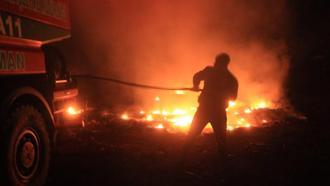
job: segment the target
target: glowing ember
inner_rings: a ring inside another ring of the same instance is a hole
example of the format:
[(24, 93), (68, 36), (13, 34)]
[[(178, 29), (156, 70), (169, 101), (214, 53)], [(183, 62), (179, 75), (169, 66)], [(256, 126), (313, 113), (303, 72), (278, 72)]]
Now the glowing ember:
[(246, 124), (245, 126), (246, 128), (250, 128), (252, 126), (250, 124)]
[(164, 129), (164, 128), (163, 124), (158, 124), (158, 125), (154, 127), (157, 129)]
[(229, 107), (234, 107), (236, 104), (234, 101), (229, 101)]
[(77, 110), (75, 107), (71, 106), (70, 106), (66, 109), (66, 113), (70, 115), (77, 115), (81, 113), (81, 111)]
[(162, 112), (160, 110), (156, 110), (151, 113), (157, 115), (158, 115)]
[(231, 126), (227, 126), (227, 130), (229, 131), (233, 131), (234, 129), (235, 128)]
[(184, 127), (186, 127), (190, 126), (191, 122), (192, 122), (193, 116), (191, 116), (187, 115), (187, 116), (178, 117), (171, 120), (175, 126)]
[(147, 121), (153, 121), (153, 116), (152, 115), (148, 115), (146, 118)]
[(244, 113), (248, 114), (252, 113), (252, 110), (249, 108), (248, 108), (244, 110)]
[(171, 113), (174, 115), (183, 115), (187, 114), (187, 111), (182, 109), (176, 109)]
[(174, 92), (178, 95), (184, 95), (185, 93), (185, 92), (181, 90), (178, 90)]
[(257, 109), (261, 109), (269, 107), (268, 106), (268, 104), (264, 101), (259, 101), (261, 102), (257, 102), (252, 105), (252, 108)]
[(124, 113), (125, 114), (122, 114), (121, 118), (124, 120), (129, 120), (128, 114)]
[(165, 116), (169, 115), (169, 112), (165, 111), (162, 111), (162, 115)]

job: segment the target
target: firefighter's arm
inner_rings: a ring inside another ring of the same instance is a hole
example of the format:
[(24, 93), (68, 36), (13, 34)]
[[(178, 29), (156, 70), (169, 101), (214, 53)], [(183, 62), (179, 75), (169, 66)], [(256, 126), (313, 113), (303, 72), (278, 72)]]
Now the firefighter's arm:
[(196, 73), (193, 77), (193, 89), (194, 89), (198, 90), (199, 88), (200, 82), (204, 80), (205, 80), (207, 72), (208, 72), (210, 67), (206, 67), (205, 69)]
[(231, 96), (230, 100), (234, 100), (233, 101), (237, 99), (238, 91), (238, 87), (239, 85), (237, 80), (234, 76), (233, 78), (231, 88)]

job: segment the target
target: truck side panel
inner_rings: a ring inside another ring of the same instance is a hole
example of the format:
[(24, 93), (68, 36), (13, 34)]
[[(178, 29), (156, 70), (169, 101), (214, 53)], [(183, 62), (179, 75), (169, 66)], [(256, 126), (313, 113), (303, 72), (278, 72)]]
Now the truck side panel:
[(5, 11), (14, 13), (19, 16), (25, 17), (36, 21), (61, 28), (66, 30), (70, 30), (69, 7), (68, 0), (31, 0), (27, 1), (17, 0), (0, 0), (0, 9)]
[(1, 46), (3, 43), (0, 42), (0, 76), (7, 75), (11, 75), (34, 74), (44, 74), (46, 73), (46, 69), (44, 60), (44, 56), (43, 52), (39, 49), (30, 49), (14, 47), (10, 45), (5, 45)]

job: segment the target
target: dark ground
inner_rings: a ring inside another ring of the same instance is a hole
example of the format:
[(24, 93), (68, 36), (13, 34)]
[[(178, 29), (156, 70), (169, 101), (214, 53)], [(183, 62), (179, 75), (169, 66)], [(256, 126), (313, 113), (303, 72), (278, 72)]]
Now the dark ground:
[(209, 134), (203, 135), (197, 140), (189, 157), (187, 157), (188, 165), (185, 172), (178, 175), (174, 166), (179, 154), (184, 137), (182, 134), (172, 134), (154, 129), (147, 128), (140, 124), (116, 122), (91, 126), (81, 130), (62, 133), (58, 146), (56, 154), (53, 158), (53, 163), (47, 185), (51, 186), (64, 185), (319, 185), (316, 183), (330, 184), (329, 170), (330, 160), (330, 136), (328, 130), (317, 129), (310, 123), (294, 120), (289, 120), (279, 123), (275, 123), (268, 127), (248, 129), (239, 129), (229, 133), (228, 142), (228, 161), (226, 175), (216, 175), (211, 170), (215, 153), (213, 136)]

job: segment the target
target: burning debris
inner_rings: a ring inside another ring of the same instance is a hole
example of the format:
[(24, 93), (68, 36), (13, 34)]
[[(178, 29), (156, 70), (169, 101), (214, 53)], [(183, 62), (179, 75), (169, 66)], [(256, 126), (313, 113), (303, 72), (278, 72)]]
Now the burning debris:
[[(180, 132), (186, 133), (188, 130), (193, 119), (194, 114), (197, 108), (195, 104), (187, 104), (176, 107), (172, 105), (176, 103), (170, 103), (162, 102), (161, 96), (156, 96), (154, 99), (155, 106), (153, 108), (145, 109), (127, 109), (121, 113), (117, 113), (117, 117), (123, 120), (128, 121), (134, 121), (144, 123), (149, 127), (175, 133)], [(251, 104), (247, 104), (242, 101), (230, 101), (227, 110), (226, 108), (228, 118), (227, 125), (227, 130), (230, 131), (234, 130), (238, 128), (248, 128), (266, 125), (269, 123), (273, 123), (276, 119), (276, 117), (272, 117), (270, 113), (274, 113), (277, 109), (273, 103), (261, 99), (257, 100)], [(212, 132), (212, 129), (210, 125), (205, 128), (204, 132)], [(176, 94), (185, 95), (185, 91), (176, 91)]]

